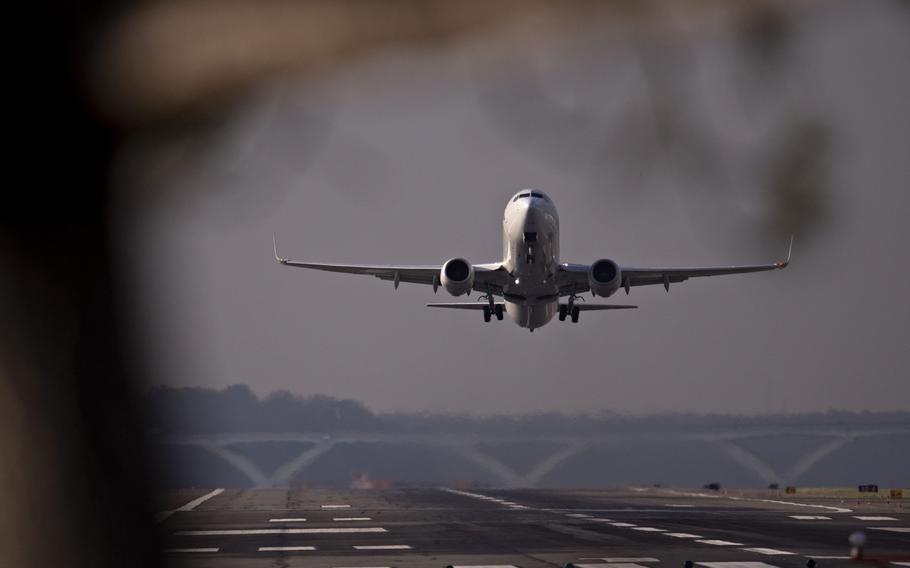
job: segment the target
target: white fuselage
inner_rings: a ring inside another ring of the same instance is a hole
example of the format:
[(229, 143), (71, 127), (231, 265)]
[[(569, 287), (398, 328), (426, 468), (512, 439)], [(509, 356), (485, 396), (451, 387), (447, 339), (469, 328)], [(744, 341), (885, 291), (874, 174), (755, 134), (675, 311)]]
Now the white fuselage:
[(519, 326), (533, 329), (543, 326), (552, 319), (558, 310), (559, 290), (556, 283), (555, 274), (559, 261), (559, 222), (556, 208), (548, 196), (538, 190), (523, 190), (512, 197), (505, 209), (503, 221), (503, 265), (511, 276), (503, 291), (506, 312)]

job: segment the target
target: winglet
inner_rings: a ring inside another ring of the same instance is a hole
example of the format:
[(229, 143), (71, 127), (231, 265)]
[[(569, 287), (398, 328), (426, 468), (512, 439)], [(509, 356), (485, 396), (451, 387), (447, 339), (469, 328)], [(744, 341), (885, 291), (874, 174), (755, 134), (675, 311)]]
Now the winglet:
[(794, 235), (791, 235), (787, 257), (785, 261), (777, 263), (777, 267), (783, 269), (781, 268), (786, 268), (789, 264), (792, 256), (792, 252), (794, 239)]
[(279, 263), (284, 264), (286, 259), (281, 258), (278, 253), (277, 248), (277, 240), (274, 232), (273, 235), (273, 246), (274, 254), (275, 258)]

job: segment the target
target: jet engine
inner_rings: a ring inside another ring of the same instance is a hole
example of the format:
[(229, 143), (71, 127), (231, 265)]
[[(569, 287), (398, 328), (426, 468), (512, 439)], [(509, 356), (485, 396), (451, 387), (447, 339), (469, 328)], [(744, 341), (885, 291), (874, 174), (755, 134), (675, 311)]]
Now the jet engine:
[(474, 270), (472, 265), (464, 259), (460, 258), (454, 258), (447, 261), (443, 266), (440, 272), (440, 282), (445, 289), (453, 296), (457, 296), (469, 294), (473, 288), (474, 276)]
[(590, 290), (594, 296), (608, 297), (615, 293), (619, 288), (622, 282), (621, 271), (619, 267), (614, 261), (607, 259), (600, 259), (593, 263), (589, 269), (588, 278)]

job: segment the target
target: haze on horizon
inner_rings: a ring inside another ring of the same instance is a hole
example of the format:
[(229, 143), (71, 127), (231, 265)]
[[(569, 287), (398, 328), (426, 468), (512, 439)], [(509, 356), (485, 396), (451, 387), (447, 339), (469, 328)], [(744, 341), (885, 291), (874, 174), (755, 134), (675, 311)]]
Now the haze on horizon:
[[(743, 413), (910, 409), (910, 303), (907, 299), (910, 196), (910, 133), (907, 12), (896, 5), (835, 2), (793, 13), (784, 59), (762, 63), (743, 79), (730, 29), (707, 26), (690, 35), (685, 65), (644, 63), (619, 24), (583, 26), (577, 33), (544, 35), (537, 45), (501, 56), (503, 40), (484, 35), (426, 50), (386, 50), (323, 78), (277, 82), (253, 95), (218, 127), (171, 146), (125, 152), (129, 181), (141, 179), (141, 197), (124, 198), (122, 251), (133, 263), (132, 281), (154, 382), (178, 386), (250, 385), (260, 396), (277, 389), (355, 399), (377, 412), (421, 410), (486, 414), (555, 411)], [(276, 265), (271, 253), (273, 232), (285, 257), (325, 262), (435, 264), (460, 255), (473, 262), (497, 261), (501, 255), (501, 217), (507, 198), (522, 187), (539, 187), (552, 197), (560, 213), (563, 262), (587, 262), (606, 257), (628, 265), (732, 264), (778, 260), (785, 253), (790, 229), (797, 232), (792, 265), (783, 272), (705, 279), (620, 293), (606, 301), (638, 304), (636, 311), (585, 314), (578, 326), (554, 321), (532, 334), (501, 321), (484, 324), (479, 314), (429, 310), (423, 303), (449, 300), (427, 288), (355, 276), (291, 270)], [(782, 170), (813, 190), (776, 199), (774, 173), (787, 145), (820, 152)], [(662, 125), (641, 108), (677, 103), (679, 115)], [(654, 142), (668, 127), (693, 136)], [(657, 69), (661, 90), (649, 90), (646, 72)], [(691, 140), (709, 140), (696, 153)]]

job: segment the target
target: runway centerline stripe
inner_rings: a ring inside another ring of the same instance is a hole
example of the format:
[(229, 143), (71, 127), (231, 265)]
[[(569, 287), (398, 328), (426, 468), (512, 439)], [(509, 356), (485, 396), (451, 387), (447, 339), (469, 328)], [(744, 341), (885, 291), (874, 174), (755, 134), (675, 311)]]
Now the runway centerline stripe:
[(695, 542), (712, 545), (719, 546), (743, 546), (743, 543), (728, 541), (717, 539), (707, 539), (705, 540), (696, 540)]
[(610, 522), (612, 523), (607, 523), (609, 524), (616, 527), (636, 527), (637, 525), (631, 523), (619, 522)]
[(168, 549), (165, 549), (164, 552), (169, 553), (212, 553), (217, 552), (221, 549), (217, 548), (172, 548)]
[(290, 534), (340, 534), (363, 533), (384, 533), (388, 532), (385, 528), (379, 527), (340, 527), (336, 528), (292, 528), (270, 529), (231, 529), (209, 530), (197, 530), (177, 531), (173, 534), (176, 536), (228, 536), (251, 535)]
[(413, 548), (408, 545), (396, 544), (398, 545), (357, 545), (353, 546), (354, 549), (359, 550), (409, 550)]
[(789, 515), (789, 517), (798, 520), (831, 520), (831, 517), (824, 516), (808, 515)]
[(645, 532), (666, 532), (665, 529), (661, 529), (652, 527), (634, 527), (633, 530)]
[(767, 548), (757, 547), (755, 548), (744, 548), (743, 550), (751, 552), (768, 555), (795, 555), (795, 553), (779, 550)]
[(324, 504), (320, 506), (323, 509), (346, 509), (351, 507), (351, 505), (349, 504)]
[(898, 521), (899, 519), (893, 517), (885, 516), (854, 516), (855, 519), (866, 521)]
[(369, 517), (333, 517), (333, 521), (339, 522), (356, 521), (369, 521), (373, 520)]
[(305, 522), (308, 520), (305, 518), (273, 518), (269, 519), (269, 523), (290, 522)]
[(259, 552), (272, 552), (295, 551), (315, 551), (317, 547), (311, 546), (275, 546), (273, 547), (267, 546), (257, 548)]
[(176, 512), (182, 512), (191, 511), (204, 502), (224, 492), (225, 488), (218, 488), (204, 495), (190, 501), (180, 507), (172, 510), (160, 512), (155, 516), (156, 522), (160, 522), (168, 518)]
[(689, 533), (676, 533), (669, 532), (665, 533), (661, 533), (667, 536), (678, 538), (698, 539), (703, 538), (703, 536)]

